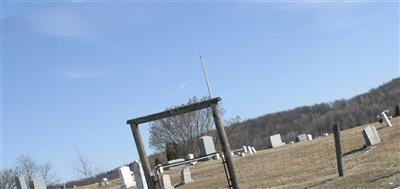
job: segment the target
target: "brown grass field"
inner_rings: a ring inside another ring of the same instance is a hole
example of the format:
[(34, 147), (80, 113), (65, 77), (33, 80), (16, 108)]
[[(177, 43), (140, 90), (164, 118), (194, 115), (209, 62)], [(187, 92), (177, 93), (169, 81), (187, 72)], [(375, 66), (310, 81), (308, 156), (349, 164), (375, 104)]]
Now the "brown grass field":
[[(238, 174), (239, 181), (241, 188), (247, 189), (266, 188), (395, 188), (400, 186), (400, 118), (390, 120), (394, 123), (392, 128), (385, 127), (380, 123), (372, 123), (378, 130), (382, 143), (371, 149), (363, 149), (364, 141), (361, 131), (368, 125), (364, 125), (350, 129), (341, 132), (342, 146), (344, 155), (343, 159), (344, 163), (344, 177), (338, 177), (336, 163), (335, 150), (333, 136), (321, 137), (315, 140), (289, 144), (279, 148), (262, 150), (254, 154), (243, 157), (235, 157), (234, 159)], [(192, 177), (195, 181), (189, 184), (175, 187), (181, 189), (200, 189), (227, 188), (227, 183), (221, 160), (210, 160), (212, 161), (202, 162), (190, 167), (192, 173)], [(170, 174), (173, 185), (178, 185), (180, 181), (180, 167), (163, 173)], [(119, 188), (121, 180), (113, 180), (110, 185), (100, 188)], [(78, 188), (97, 188), (97, 185), (94, 184)]]

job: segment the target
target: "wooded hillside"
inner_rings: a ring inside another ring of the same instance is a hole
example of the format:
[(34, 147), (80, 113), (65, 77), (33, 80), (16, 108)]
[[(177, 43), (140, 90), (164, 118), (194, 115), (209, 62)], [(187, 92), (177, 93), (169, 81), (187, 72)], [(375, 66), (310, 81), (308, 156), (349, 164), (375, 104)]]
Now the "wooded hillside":
[(270, 146), (269, 136), (275, 134), (281, 134), (283, 142), (295, 141), (297, 136), (303, 133), (310, 133), (314, 136), (320, 136), (326, 132), (330, 133), (334, 122), (340, 123), (342, 129), (347, 129), (355, 126), (377, 121), (376, 115), (385, 109), (389, 109), (391, 113), (394, 113), (395, 107), (400, 101), (400, 78), (396, 78), (389, 82), (369, 91), (369, 92), (359, 95), (347, 100), (337, 100), (331, 103), (324, 103), (300, 107), (294, 109), (265, 115), (255, 118), (232, 124), (227, 129), (228, 136), (231, 148), (236, 149), (243, 145), (247, 145), (254, 146), (259, 149), (266, 148)]

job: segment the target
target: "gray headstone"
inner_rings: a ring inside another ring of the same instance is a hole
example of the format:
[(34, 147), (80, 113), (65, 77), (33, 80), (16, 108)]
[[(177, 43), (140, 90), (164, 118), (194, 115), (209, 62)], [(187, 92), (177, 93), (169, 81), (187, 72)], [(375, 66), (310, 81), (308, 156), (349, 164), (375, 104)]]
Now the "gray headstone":
[(313, 140), (312, 134), (307, 134), (307, 139), (309, 140)]
[(385, 112), (381, 112), (380, 115), (382, 119), (384, 126), (388, 127), (392, 127), (392, 125)]
[(134, 176), (136, 183), (136, 188), (139, 189), (148, 189), (147, 183), (146, 180), (142, 166), (140, 162), (136, 160), (136, 161), (133, 162), (133, 170)]
[(181, 184), (186, 184), (192, 182), (193, 182), (193, 180), (191, 176), (190, 168), (188, 167), (186, 167), (182, 169), (181, 172)]
[(30, 183), (31, 185), (31, 189), (45, 189), (47, 188), (45, 182), (43, 178), (33, 178)]
[(194, 154), (188, 154), (187, 157), (188, 160), (194, 159)]
[(303, 141), (307, 141), (308, 139), (306, 134), (301, 134), (300, 136), (299, 134), (297, 138), (299, 142)]
[(242, 146), (243, 151), (244, 153), (248, 153), (248, 151), (247, 146)]
[(16, 175), (18, 176), (15, 176), (15, 180), (17, 189), (28, 189), (28, 185), (26, 181), (24, 176), (20, 175)]
[(247, 147), (249, 154), (253, 154), (254, 153), (251, 148), (251, 146), (247, 146)]
[(251, 147), (251, 148), (254, 154), (255, 153), (257, 152), (255, 148), (253, 147)]
[(209, 154), (214, 153), (216, 152), (214, 144), (212, 137), (208, 136), (203, 136), (198, 139), (198, 144), (201, 156), (205, 156)]
[(215, 153), (214, 160), (219, 160), (221, 158), (219, 153), (217, 153), (216, 155)]
[(270, 141), (273, 148), (279, 147), (285, 145), (285, 143), (282, 143), (281, 137), (280, 134), (278, 134), (270, 136)]
[(163, 174), (162, 177), (162, 183), (163, 189), (174, 189), (174, 188), (171, 183), (170, 176), (167, 174)]
[(134, 182), (130, 168), (127, 166), (123, 166), (118, 169), (118, 170), (120, 178), (122, 182), (122, 184), (120, 186), (121, 189), (125, 189), (136, 185), (136, 183)]
[(372, 146), (380, 143), (381, 141), (381, 140), (377, 131), (375, 127), (371, 125), (370, 125), (366, 127), (362, 132), (366, 145), (367, 146)]

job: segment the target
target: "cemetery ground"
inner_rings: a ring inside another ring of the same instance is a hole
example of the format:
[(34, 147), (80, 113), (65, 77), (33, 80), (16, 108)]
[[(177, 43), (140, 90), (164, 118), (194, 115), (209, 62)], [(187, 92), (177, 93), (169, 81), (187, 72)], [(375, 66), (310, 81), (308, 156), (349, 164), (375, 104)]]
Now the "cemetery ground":
[[(333, 134), (309, 141), (300, 142), (292, 144), (287, 144), (281, 147), (277, 148), (262, 150), (258, 150), (256, 154), (247, 155), (243, 157), (234, 156), (235, 163), (241, 187), (245, 189), (262, 188), (394, 188), (400, 186), (400, 117), (391, 120), (393, 127), (384, 127), (382, 123), (372, 123), (378, 130), (382, 143), (370, 149), (363, 148), (365, 142), (362, 135), (362, 130), (368, 125), (364, 125), (350, 129), (345, 130), (341, 132), (341, 138), (344, 157), (344, 177), (339, 177), (337, 171)], [(227, 184), (221, 160), (213, 160), (202, 162), (190, 167), (194, 182), (176, 187), (182, 189), (198, 189), (227, 188)], [(169, 174), (173, 185), (178, 185), (180, 181), (180, 171), (183, 167), (178, 167), (173, 169), (165, 171), (164, 174)], [(119, 179), (111, 181), (109, 185), (100, 188), (119, 188), (121, 181)], [(98, 188), (97, 184), (85, 186), (77, 188)]]

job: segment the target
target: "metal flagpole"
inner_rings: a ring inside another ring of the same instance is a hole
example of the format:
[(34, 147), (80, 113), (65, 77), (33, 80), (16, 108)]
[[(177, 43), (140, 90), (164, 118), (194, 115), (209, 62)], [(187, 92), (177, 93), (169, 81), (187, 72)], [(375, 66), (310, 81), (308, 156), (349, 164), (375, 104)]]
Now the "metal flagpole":
[(199, 55), (202, 67), (206, 82), (209, 94), (209, 95), (210, 100), (212, 98), (212, 94), (210, 85), (206, 70), (203, 60), (202, 54), (200, 52)]

